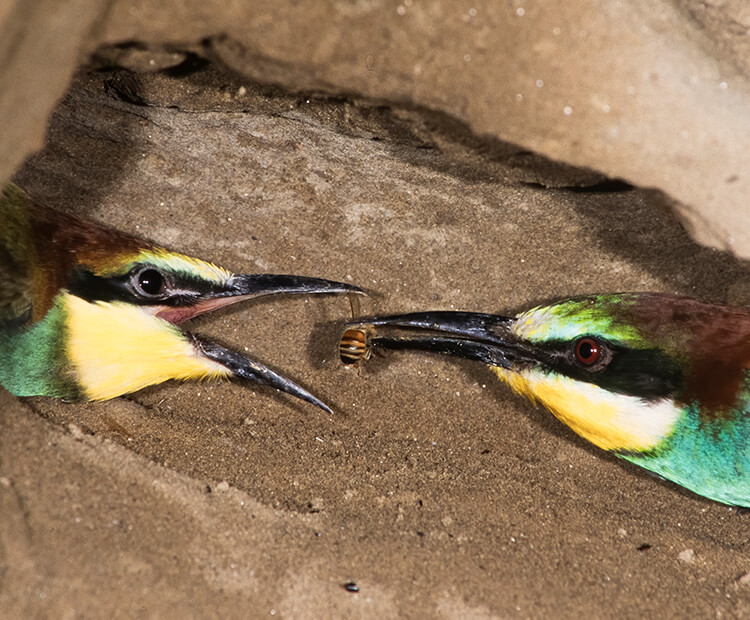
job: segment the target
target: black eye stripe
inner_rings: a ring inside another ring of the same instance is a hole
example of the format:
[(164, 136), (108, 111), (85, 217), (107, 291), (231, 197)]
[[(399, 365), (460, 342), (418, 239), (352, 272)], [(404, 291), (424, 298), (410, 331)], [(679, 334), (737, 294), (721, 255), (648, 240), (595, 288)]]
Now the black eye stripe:
[(533, 349), (537, 360), (538, 367), (570, 377), (576, 380), (594, 384), (610, 391), (643, 398), (649, 400), (675, 396), (681, 390), (684, 383), (684, 372), (680, 363), (659, 349), (632, 349), (622, 345), (610, 343), (599, 338), (591, 338), (600, 345), (600, 354), (598, 359), (589, 365), (579, 360), (576, 351), (578, 343), (589, 337), (585, 336), (573, 341), (556, 341), (535, 344)]
[[(141, 264), (135, 266), (125, 274), (119, 276), (105, 277), (96, 275), (87, 269), (79, 268), (72, 271), (68, 280), (67, 287), (70, 293), (87, 301), (122, 301), (138, 305), (189, 306), (205, 295), (215, 295), (217, 284), (186, 274), (169, 272), (149, 264)], [(163, 278), (163, 290), (157, 291), (158, 278), (156, 272)], [(140, 283), (137, 276), (146, 274), (145, 282)]]

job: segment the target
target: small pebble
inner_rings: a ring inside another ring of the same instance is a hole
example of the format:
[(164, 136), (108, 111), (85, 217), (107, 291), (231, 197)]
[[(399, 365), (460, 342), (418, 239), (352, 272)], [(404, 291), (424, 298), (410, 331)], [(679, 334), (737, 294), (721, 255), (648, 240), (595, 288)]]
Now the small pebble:
[(343, 587), (346, 591), (350, 592), (355, 593), (359, 592), (359, 588), (357, 584), (355, 582), (351, 581), (344, 584), (343, 583)]
[(80, 441), (84, 438), (84, 434), (82, 430), (76, 425), (72, 423), (68, 424), (68, 429), (73, 438)]
[(678, 560), (682, 562), (689, 563), (693, 562), (695, 554), (692, 549), (685, 549), (678, 554)]
[(229, 490), (229, 483), (226, 481), (221, 481), (216, 485), (215, 490), (219, 492), (225, 492)]

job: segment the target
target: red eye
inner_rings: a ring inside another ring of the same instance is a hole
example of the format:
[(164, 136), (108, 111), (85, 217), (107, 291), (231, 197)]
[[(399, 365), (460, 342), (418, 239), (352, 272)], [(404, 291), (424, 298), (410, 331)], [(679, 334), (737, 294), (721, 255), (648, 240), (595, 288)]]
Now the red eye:
[(579, 362), (587, 366), (591, 366), (599, 360), (602, 352), (600, 343), (595, 339), (586, 337), (581, 339), (576, 343), (575, 350), (576, 357)]

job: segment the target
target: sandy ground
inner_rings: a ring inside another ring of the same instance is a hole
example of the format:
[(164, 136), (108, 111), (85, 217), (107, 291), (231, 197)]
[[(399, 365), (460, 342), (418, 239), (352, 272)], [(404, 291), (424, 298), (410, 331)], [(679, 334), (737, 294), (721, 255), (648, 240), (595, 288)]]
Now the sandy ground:
[[(335, 353), (341, 327), (351, 314), (346, 297), (261, 299), (196, 320), (189, 328), (249, 353), (311, 389), (335, 409), (333, 417), (265, 388), (237, 383), (164, 385), (103, 404), (71, 405), (40, 398), (18, 400), (0, 390), (0, 608), (7, 617), (414, 617), (474, 618), (541, 617), (748, 617), (750, 613), (750, 515), (699, 498), (590, 447), (545, 412), (508, 393), (478, 364), (405, 353), (377, 357), (359, 372), (342, 368)], [(654, 194), (607, 183), (583, 190), (564, 187), (601, 181), (595, 174), (554, 165), (498, 141), (477, 142), (465, 129), (438, 117), (398, 109), (280, 94), (219, 74), (198, 63), (178, 79), (107, 72), (86, 78), (65, 97), (52, 118), (46, 147), (16, 177), (39, 200), (240, 271), (294, 273), (350, 281), (373, 292), (362, 304), (364, 314), (454, 308), (507, 314), (544, 300), (588, 292), (648, 290), (685, 293), (738, 304), (750, 301), (750, 276), (733, 258), (695, 245)]]

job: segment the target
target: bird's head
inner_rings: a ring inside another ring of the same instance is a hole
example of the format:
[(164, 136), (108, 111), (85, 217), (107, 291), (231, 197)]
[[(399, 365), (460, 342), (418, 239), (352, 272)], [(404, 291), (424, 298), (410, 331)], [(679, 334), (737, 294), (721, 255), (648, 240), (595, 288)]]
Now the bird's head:
[(649, 451), (670, 434), (684, 407), (697, 404), (703, 415), (720, 417), (737, 405), (745, 379), (745, 370), (750, 364), (750, 313), (744, 310), (711, 304), (685, 297), (644, 293), (600, 295), (565, 300), (527, 310), (513, 317), (463, 312), (427, 312), (362, 319), (362, 325), (371, 325), (378, 333), (369, 343), (372, 347), (425, 350), (483, 361), (518, 393), (543, 404), (581, 436), (602, 448), (622, 453)]
[[(19, 189), (11, 186), (4, 198), (2, 217), (28, 235), (25, 257), (30, 321), (29, 333), (38, 326), (40, 335), (57, 330), (60, 373), (66, 379), (56, 383), (74, 385), (78, 397), (87, 400), (107, 399), (167, 380), (234, 376), (266, 384), (329, 410), (323, 403), (295, 383), (263, 365), (222, 346), (181, 330), (177, 325), (200, 314), (249, 298), (286, 293), (360, 293), (358, 287), (322, 279), (287, 275), (257, 274), (235, 274), (208, 262), (168, 250), (98, 224), (75, 218), (31, 203)], [(48, 350), (37, 345), (31, 354), (48, 355)], [(23, 260), (16, 260), (21, 271)]]

